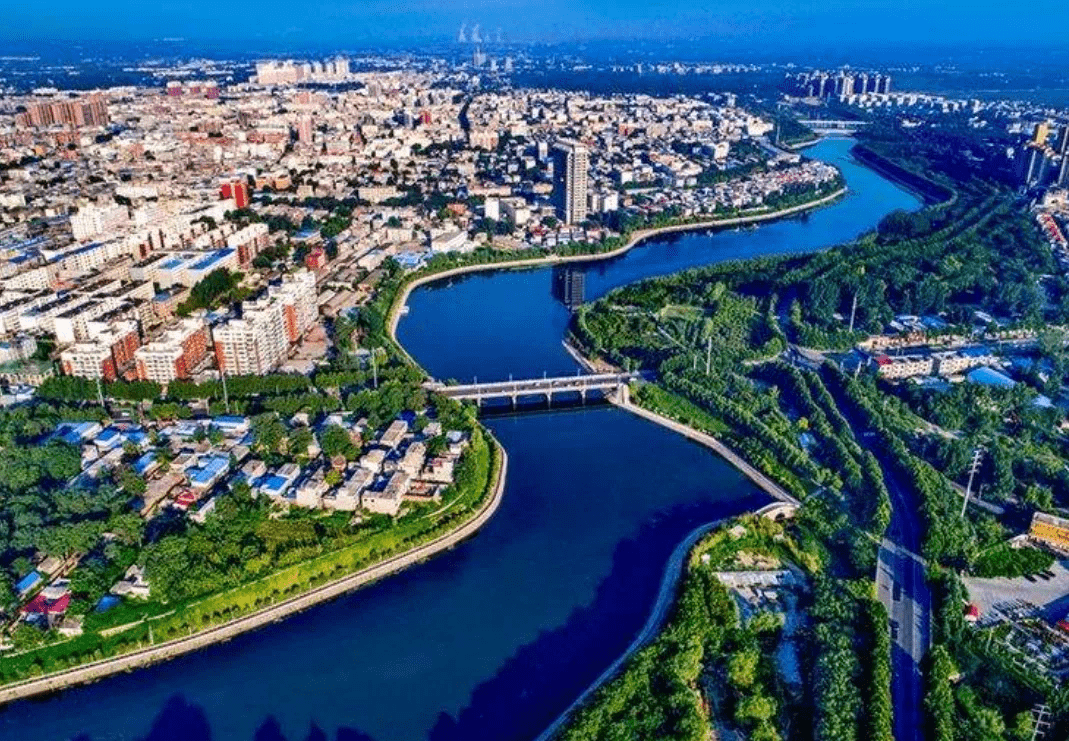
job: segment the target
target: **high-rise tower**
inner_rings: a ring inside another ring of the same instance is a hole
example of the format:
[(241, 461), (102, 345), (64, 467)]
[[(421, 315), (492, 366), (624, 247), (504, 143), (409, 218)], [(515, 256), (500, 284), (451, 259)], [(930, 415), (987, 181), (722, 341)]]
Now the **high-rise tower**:
[(585, 221), (587, 214), (587, 204), (589, 153), (586, 147), (577, 141), (561, 140), (555, 146), (553, 152), (554, 173), (553, 178), (553, 195), (554, 203), (565, 223), (574, 224)]

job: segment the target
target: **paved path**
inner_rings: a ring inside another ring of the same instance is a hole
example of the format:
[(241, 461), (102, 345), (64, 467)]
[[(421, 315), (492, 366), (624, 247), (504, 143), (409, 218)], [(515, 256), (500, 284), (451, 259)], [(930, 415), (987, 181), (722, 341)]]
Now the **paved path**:
[(502, 500), (507, 476), (508, 457), (503, 447), (491, 438), (500, 455), (500, 464), (490, 497), (476, 516), (460, 527), (423, 545), (364, 569), (248, 615), (193, 634), (119, 656), (94, 662), (72, 669), (0, 687), (0, 705), (33, 696), (57, 691), (81, 684), (89, 683), (120, 672), (126, 672), (226, 641), (238, 635), (261, 627), (384, 578), (451, 548), (475, 534), (496, 512)]
[(702, 537), (728, 520), (721, 519), (696, 528), (687, 536), (672, 553), (667, 563), (657, 598), (647, 622), (623, 654), (619, 657), (562, 713), (537, 737), (536, 741), (549, 741), (559, 732), (575, 710), (585, 703), (598, 689), (616, 675), (630, 657), (653, 640), (661, 630), (675, 601), (677, 587), (691, 549)]

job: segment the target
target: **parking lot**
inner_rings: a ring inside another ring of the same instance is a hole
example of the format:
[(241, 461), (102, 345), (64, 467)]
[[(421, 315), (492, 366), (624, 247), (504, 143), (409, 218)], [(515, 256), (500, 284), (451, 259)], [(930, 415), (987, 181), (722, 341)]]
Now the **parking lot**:
[(1069, 561), (1055, 562), (1046, 574), (1039, 576), (1015, 578), (985, 578), (965, 577), (963, 581), (968, 591), (970, 601), (978, 607), (980, 623), (988, 624), (995, 621), (1022, 617), (1022, 612), (1031, 612), (1052, 622), (1063, 618), (1069, 609)]

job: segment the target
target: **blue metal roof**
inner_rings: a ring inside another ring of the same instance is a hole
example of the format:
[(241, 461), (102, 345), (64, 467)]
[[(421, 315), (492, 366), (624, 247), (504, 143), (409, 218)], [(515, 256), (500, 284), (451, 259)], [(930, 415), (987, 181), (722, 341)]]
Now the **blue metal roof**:
[(149, 469), (156, 459), (156, 453), (153, 451), (149, 451), (136, 460), (132, 465), (132, 469), (139, 475), (144, 475), (145, 471)]
[(199, 260), (190, 266), (190, 270), (204, 270), (225, 258), (235, 251), (230, 248), (218, 250)]
[(978, 384), (1003, 388), (1013, 388), (1017, 383), (1012, 379), (1004, 374), (991, 368), (985, 367), (981, 367), (975, 369), (967, 374), (968, 380)]
[(96, 440), (100, 442), (107, 443), (121, 435), (120, 431), (112, 427), (107, 428), (97, 435)]
[(266, 477), (261, 485), (261, 489), (270, 494), (279, 495), (289, 488), (292, 482), (289, 479), (273, 474)]
[(15, 584), (16, 593), (23, 594), (31, 589), (42, 580), (41, 574), (35, 571), (32, 571)]

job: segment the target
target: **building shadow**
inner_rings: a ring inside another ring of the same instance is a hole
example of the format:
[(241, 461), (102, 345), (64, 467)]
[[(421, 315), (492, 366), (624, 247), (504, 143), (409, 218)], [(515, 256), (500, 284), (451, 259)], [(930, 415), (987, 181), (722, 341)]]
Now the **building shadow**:
[[(154, 720), (147, 734), (138, 738), (138, 741), (212, 741), (213, 737), (210, 725), (203, 708), (189, 701), (180, 693), (168, 699)], [(313, 721), (307, 734), (289, 737), (284, 734), (276, 718), (268, 715), (258, 727), (250, 741), (331, 741), (332, 737)], [(368, 734), (352, 727), (340, 727), (335, 733), (332, 741), (376, 741)], [(72, 741), (95, 741), (90, 734), (82, 734), (73, 738)]]

